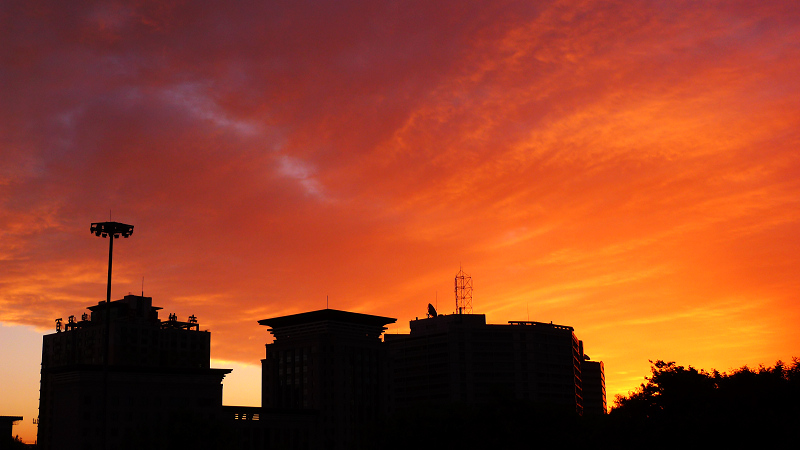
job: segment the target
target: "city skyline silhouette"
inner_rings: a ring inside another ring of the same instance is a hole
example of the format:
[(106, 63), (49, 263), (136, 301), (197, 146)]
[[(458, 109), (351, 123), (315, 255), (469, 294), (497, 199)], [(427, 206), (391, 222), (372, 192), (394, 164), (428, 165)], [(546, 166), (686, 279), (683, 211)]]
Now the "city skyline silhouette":
[[(211, 335), (192, 314), (185, 322), (170, 312), (165, 320), (151, 297), (130, 294), (121, 299), (87, 307), (92, 313), (56, 319), (56, 329), (43, 338), (37, 444), (40, 449), (170, 448), (179, 443), (197, 448), (221, 448), (224, 443), (238, 449), (292, 448), (303, 449), (373, 448), (381, 439), (368, 431), (384, 423), (393, 425), (395, 415), (432, 406), (464, 405), (483, 410), (488, 405), (511, 403), (530, 404), (525, 410), (545, 408), (576, 416), (602, 416), (607, 413), (603, 362), (590, 360), (572, 327), (550, 323), (511, 320), (506, 324), (488, 324), (484, 315), (458, 309), (456, 314), (439, 315), (429, 303), (426, 317), (411, 321), (409, 334), (382, 335), (396, 319), (328, 308), (257, 321), (274, 337), (262, 360), (261, 407), (223, 406), (223, 380), (232, 369), (210, 367)], [(460, 270), (453, 279), (459, 305), (469, 304), (471, 277)], [(128, 224), (91, 224), (94, 229), (134, 229)]]
[(474, 278), (473, 310), (495, 325), (517, 320), (571, 325), (591, 347), (591, 360), (604, 361), (608, 402), (636, 388), (652, 372), (648, 359), (725, 372), (789, 361), (798, 353), (800, 312), (795, 296), (800, 289), (800, 196), (798, 46), (800, 15), (795, 1), (689, 2), (463, 2), (379, 3), (356, 0), (219, 5), (169, 2), (66, 3), (50, 0), (35, 3), (11, 0), (0, 5), (0, 413), (25, 417), (14, 429), (25, 441), (35, 440), (42, 336), (106, 298), (108, 242), (86, 233), (88, 224), (101, 221), (134, 224), (137, 233), (114, 243), (112, 301), (130, 294), (151, 297), (183, 321), (193, 314), (212, 334), (211, 365), (235, 369), (225, 380), (224, 403), (258, 407), (261, 357), (269, 334), (251, 321), (328, 308), (396, 318), (385, 334), (405, 334), (430, 304), (443, 315), (457, 312), (452, 276), (461, 268)]
[[(536, 435), (536, 442), (575, 448), (611, 440), (620, 448), (639, 448), (643, 439), (669, 434), (672, 440), (731, 445), (744, 440), (778, 444), (791, 438), (798, 417), (794, 405), (800, 398), (800, 358), (752, 369), (745, 366), (729, 374), (680, 366), (674, 362), (650, 361), (652, 376), (625, 397), (618, 396), (608, 417), (602, 362), (591, 361), (571, 327), (549, 323), (513, 320), (504, 325), (485, 323), (485, 315), (462, 313), (439, 315), (429, 303), (426, 317), (410, 322), (411, 334), (381, 336), (393, 318), (327, 309), (259, 320), (276, 339), (265, 348), (261, 407), (222, 406), (222, 381), (231, 369), (210, 368), (210, 336), (191, 315), (186, 323), (172, 313), (163, 321), (149, 296), (127, 295), (122, 299), (89, 307), (92, 314), (57, 322), (55, 332), (44, 337), (37, 448), (172, 448), (177, 444), (201, 448), (267, 449), (272, 448), (320, 449), (394, 447), (440, 448), (445, 443), (479, 449), (489, 445), (518, 446), (531, 444), (525, 433)], [(4, 440), (19, 417), (4, 416)], [(732, 426), (740, 427), (737, 432), (719, 433)]]

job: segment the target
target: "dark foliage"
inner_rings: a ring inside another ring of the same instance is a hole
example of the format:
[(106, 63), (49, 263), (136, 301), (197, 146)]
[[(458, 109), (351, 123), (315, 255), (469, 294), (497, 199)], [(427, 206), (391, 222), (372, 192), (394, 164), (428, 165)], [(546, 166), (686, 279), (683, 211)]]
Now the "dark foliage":
[(690, 366), (686, 368), (673, 362), (656, 361), (652, 363), (651, 376), (634, 392), (628, 396), (617, 396), (615, 408), (611, 411), (607, 430), (617, 436), (617, 444), (621, 447), (633, 448), (658, 436), (669, 437), (670, 441), (655, 441), (655, 446), (661, 448), (670, 447), (678, 443), (715, 446), (728, 445), (737, 447), (749, 443), (762, 445), (786, 443), (796, 440), (796, 431), (800, 423), (800, 415), (798, 406), (800, 387), (800, 361), (795, 357), (789, 366), (779, 361), (772, 367), (760, 367), (754, 370), (745, 366), (728, 374), (698, 370)]

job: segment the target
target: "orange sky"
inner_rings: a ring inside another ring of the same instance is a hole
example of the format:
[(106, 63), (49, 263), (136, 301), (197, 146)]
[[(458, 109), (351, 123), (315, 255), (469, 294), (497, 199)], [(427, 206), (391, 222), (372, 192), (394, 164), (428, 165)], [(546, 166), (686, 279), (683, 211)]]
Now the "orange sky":
[[(212, 335), (212, 358), (258, 365), (268, 336), (258, 319), (324, 308), (327, 295), (331, 307), (398, 318), (390, 332), (405, 332), (410, 319), (424, 315), (429, 301), (445, 314), (454, 311), (453, 278), (460, 265), (474, 278), (474, 309), (493, 323), (531, 319), (573, 326), (591, 358), (605, 361), (609, 398), (637, 387), (649, 370), (648, 358), (723, 370), (800, 356), (800, 82), (800, 8), (795, 1), (626, 1), (393, 2), (335, 1), (227, 3), (223, 6), (181, 2), (4, 2), (0, 7), (0, 298), (2, 387), (12, 378), (38, 380), (38, 366), (16, 372), (7, 365), (23, 341), (38, 362), (41, 334), (52, 332), (55, 318), (79, 315), (105, 297), (107, 242), (89, 235), (89, 223), (111, 219), (135, 225), (134, 236), (115, 245), (113, 298), (142, 291), (180, 319), (195, 314)], [(0, 415), (35, 415), (38, 391), (18, 397), (2, 392)], [(257, 399), (261, 388), (237, 387)], [(32, 441), (35, 431), (14, 429)]]

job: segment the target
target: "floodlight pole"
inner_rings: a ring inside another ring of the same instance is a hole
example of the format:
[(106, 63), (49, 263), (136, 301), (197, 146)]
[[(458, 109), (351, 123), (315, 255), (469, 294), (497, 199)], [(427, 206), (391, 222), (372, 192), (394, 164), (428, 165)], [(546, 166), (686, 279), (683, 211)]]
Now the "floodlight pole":
[(109, 237), (109, 256), (108, 271), (107, 294), (107, 304), (110, 304), (111, 292), (112, 265), (113, 261), (113, 243), (115, 238), (123, 237), (128, 238), (133, 232), (134, 226), (116, 222), (102, 222), (98, 223), (91, 223), (90, 232), (96, 236), (105, 238)]
[(103, 409), (102, 414), (103, 420), (102, 449), (108, 448), (108, 379), (110, 352), (110, 321), (111, 309), (110, 305), (113, 245), (114, 239), (121, 237), (128, 238), (133, 232), (134, 226), (116, 222), (101, 222), (99, 223), (92, 223), (90, 229), (91, 233), (98, 237), (109, 238), (109, 257), (108, 270), (107, 293), (107, 299), (105, 307), (105, 339), (104, 352), (103, 375)]
[(107, 299), (106, 304), (107, 314), (109, 313), (111, 293), (112, 266), (113, 244), (114, 240), (114, 236), (112, 233), (109, 237), (109, 248), (108, 269), (107, 292)]

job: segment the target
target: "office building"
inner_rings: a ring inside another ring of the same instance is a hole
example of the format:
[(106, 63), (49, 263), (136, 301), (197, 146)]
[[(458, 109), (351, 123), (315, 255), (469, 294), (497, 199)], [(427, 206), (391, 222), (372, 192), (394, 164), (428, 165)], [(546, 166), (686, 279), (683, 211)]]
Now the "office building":
[(313, 411), (317, 415), (313, 431), (314, 441), (310, 443), (321, 448), (347, 449), (361, 446), (357, 430), (388, 411), (388, 360), (381, 336), (387, 325), (397, 320), (392, 318), (328, 309), (260, 320), (258, 324), (267, 326), (274, 337), (273, 343), (266, 344), (266, 357), (262, 361), (262, 409), (267, 410)]
[(189, 443), (206, 439), (215, 432), (222, 401), (222, 379), (231, 369), (210, 369), (210, 332), (200, 330), (195, 316), (180, 322), (174, 313), (165, 321), (160, 320), (150, 297), (127, 295), (123, 299), (90, 307), (91, 315), (83, 314), (80, 320), (71, 315), (66, 323), (58, 318), (55, 333), (44, 336), (43, 341), (39, 417), (38, 444), (41, 449), (67, 448), (86, 449), (119, 448), (156, 448), (169, 445), (170, 441)]
[(410, 321), (410, 334), (388, 334), (385, 338), (391, 356), (392, 392), (393, 407), (400, 409), (430, 403), (462, 403), (477, 404), (508, 400), (523, 400), (573, 409), (581, 414), (583, 410), (581, 363), (583, 356), (582, 342), (578, 340), (572, 327), (541, 322), (513, 321), (506, 324), (487, 324), (484, 314), (455, 314), (451, 315), (437, 315)]

